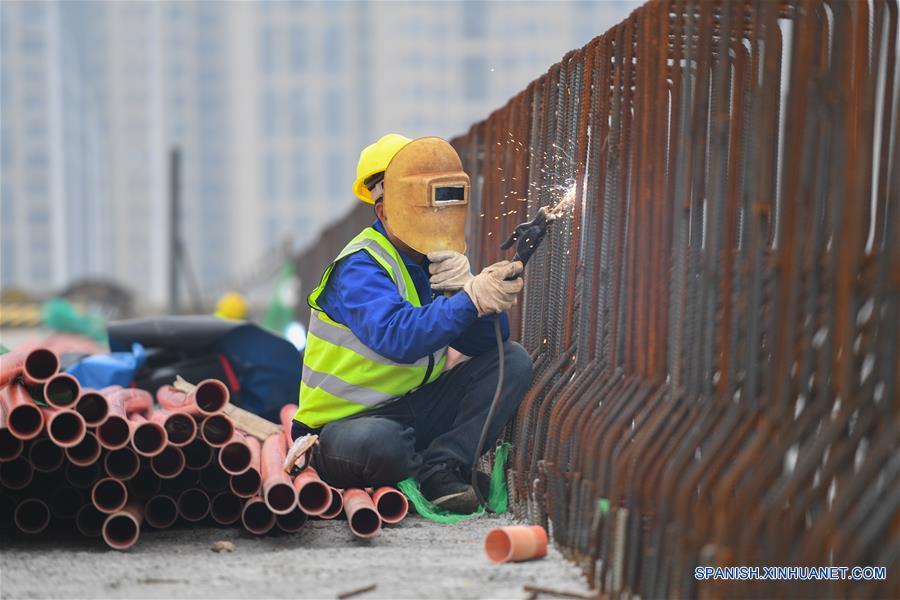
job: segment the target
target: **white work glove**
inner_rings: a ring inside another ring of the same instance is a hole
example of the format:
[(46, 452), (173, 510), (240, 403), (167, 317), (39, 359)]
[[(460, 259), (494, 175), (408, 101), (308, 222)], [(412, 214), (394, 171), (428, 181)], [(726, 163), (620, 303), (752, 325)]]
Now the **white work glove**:
[(426, 254), (430, 263), (429, 267), (431, 287), (435, 290), (442, 291), (457, 291), (463, 288), (467, 282), (473, 278), (468, 260), (466, 256), (457, 252), (448, 250), (446, 251), (434, 251)]
[(524, 282), (521, 276), (523, 269), (523, 263), (519, 261), (511, 262), (504, 260), (487, 267), (464, 285), (464, 289), (471, 299), (476, 308), (479, 317), (490, 314), (497, 314), (509, 310), (516, 302), (517, 295), (522, 289)]

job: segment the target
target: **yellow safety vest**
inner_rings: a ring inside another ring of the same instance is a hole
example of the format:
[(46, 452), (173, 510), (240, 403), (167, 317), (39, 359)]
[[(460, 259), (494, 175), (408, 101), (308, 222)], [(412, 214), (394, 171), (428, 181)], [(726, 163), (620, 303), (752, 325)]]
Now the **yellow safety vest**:
[(389, 274), (401, 296), (414, 306), (421, 306), (421, 301), (410, 276), (398, 252), (388, 239), (373, 228), (368, 227), (347, 244), (338, 256), (326, 269), (319, 284), (308, 297), (308, 303), (312, 309), (304, 358), (298, 410), (293, 418), (311, 428), (318, 428), (328, 423), (366, 410), (394, 399), (438, 378), (446, 362), (447, 347), (443, 348), (412, 363), (397, 363), (377, 353), (358, 339), (348, 327), (331, 319), (319, 306), (318, 301), (337, 262), (343, 258), (358, 251), (365, 251)]

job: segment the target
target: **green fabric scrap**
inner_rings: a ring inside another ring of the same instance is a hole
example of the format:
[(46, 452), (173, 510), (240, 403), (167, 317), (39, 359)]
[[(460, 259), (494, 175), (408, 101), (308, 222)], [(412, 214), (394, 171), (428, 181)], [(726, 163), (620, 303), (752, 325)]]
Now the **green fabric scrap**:
[[(455, 523), (459, 521), (479, 516), (485, 513), (484, 507), (480, 506), (474, 513), (466, 515), (454, 513), (441, 508), (433, 504), (424, 497), (420, 491), (418, 482), (413, 477), (399, 482), (398, 487), (407, 497), (420, 515), (435, 522), (442, 523)], [(497, 514), (505, 513), (508, 509), (508, 494), (506, 486), (504, 470), (510, 446), (510, 442), (505, 442), (497, 447), (495, 451), (495, 460), (492, 469), (488, 502)]]

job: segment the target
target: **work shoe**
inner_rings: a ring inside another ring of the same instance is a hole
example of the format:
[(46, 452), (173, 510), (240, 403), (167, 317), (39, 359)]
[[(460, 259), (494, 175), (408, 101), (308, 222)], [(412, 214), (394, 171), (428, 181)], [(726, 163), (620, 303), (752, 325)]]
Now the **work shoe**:
[(476, 510), (479, 504), (475, 491), (468, 483), (464, 482), (457, 471), (448, 469), (442, 469), (437, 471), (420, 483), (420, 489), (425, 498), (437, 506), (458, 514), (471, 514)]

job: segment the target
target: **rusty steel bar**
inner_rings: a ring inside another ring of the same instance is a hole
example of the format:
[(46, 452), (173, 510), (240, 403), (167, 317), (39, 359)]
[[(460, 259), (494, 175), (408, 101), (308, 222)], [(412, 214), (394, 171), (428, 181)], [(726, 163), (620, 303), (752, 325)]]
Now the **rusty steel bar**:
[[(509, 433), (514, 445), (508, 477), (513, 512), (549, 528), (563, 553), (582, 567), (591, 584), (610, 596), (882, 596), (900, 583), (900, 556), (896, 546), (900, 505), (893, 491), (900, 467), (900, 398), (898, 390), (900, 327), (900, 163), (896, 159), (900, 99), (897, 87), (898, 6), (895, 0), (854, 3), (820, 0), (656, 1), (645, 4), (614, 28), (567, 55), (503, 107), (453, 141), (471, 178), (469, 246), (475, 267), (503, 258), (496, 245), (520, 221), (569, 192), (576, 201), (529, 263), (520, 306), (511, 314), (512, 329), (535, 360), (535, 377)], [(888, 581), (697, 581), (694, 566), (862, 565), (887, 566)]]

